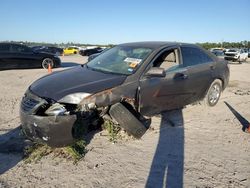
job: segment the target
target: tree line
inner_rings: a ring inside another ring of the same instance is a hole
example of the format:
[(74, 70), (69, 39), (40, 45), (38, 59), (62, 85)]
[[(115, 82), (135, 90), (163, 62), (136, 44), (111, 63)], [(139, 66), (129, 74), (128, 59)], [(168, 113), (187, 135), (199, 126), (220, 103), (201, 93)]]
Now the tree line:
[(220, 48), (250, 48), (250, 41), (241, 41), (239, 42), (229, 42), (213, 43), (208, 42), (202, 43), (196, 43), (206, 49), (215, 48), (219, 47)]
[[(111, 47), (115, 45), (113, 44), (101, 45), (95, 44), (77, 43), (73, 42), (61, 43), (56, 43), (38, 42), (20, 41), (3, 41), (6, 42), (10, 42), (24, 44), (30, 46), (50, 46), (59, 47), (63, 48), (71, 46), (94, 46), (107, 47)], [(219, 47), (220, 48), (250, 48), (250, 41), (248, 41), (244, 40), (246, 41), (234, 42), (223, 42), (213, 43), (209, 42), (199, 43), (195, 43), (206, 49), (215, 48)]]
[(63, 43), (54, 43), (42, 42), (38, 42), (22, 41), (0, 41), (1, 42), (6, 42), (22, 44), (29, 46), (50, 46), (64, 48), (71, 46), (93, 46), (106, 47), (110, 47), (114, 45), (112, 44), (102, 45), (96, 44), (80, 43), (71, 42)]

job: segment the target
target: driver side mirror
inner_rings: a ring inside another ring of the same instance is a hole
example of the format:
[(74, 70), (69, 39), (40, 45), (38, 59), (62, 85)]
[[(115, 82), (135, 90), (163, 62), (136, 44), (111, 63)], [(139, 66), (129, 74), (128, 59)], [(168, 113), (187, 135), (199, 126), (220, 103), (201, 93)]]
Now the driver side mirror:
[(162, 68), (156, 67), (152, 67), (152, 69), (151, 67), (145, 75), (151, 77), (165, 77), (166, 75), (166, 73), (164, 69)]

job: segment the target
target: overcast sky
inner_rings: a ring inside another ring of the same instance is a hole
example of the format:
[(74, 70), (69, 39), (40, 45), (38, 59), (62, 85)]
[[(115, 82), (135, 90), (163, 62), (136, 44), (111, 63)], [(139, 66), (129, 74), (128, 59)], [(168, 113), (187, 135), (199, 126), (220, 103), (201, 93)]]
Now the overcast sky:
[(113, 44), (136, 41), (161, 41), (202, 42), (240, 41), (245, 40), (250, 40), (250, 0), (164, 0), (87, 0), (76, 0), (72, 1), (68, 0), (2, 0), (0, 3), (0, 41), (7, 40), (17, 40), (43, 42), (73, 42), (99, 44)]

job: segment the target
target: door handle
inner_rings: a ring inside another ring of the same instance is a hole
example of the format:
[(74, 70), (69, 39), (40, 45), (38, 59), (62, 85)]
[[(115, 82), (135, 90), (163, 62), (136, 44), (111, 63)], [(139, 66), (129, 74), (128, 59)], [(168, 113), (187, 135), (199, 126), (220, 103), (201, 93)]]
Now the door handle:
[(215, 70), (215, 66), (213, 65), (211, 65), (210, 68), (211, 70)]
[(188, 78), (188, 75), (184, 73), (176, 73), (174, 77), (175, 80), (184, 80)]

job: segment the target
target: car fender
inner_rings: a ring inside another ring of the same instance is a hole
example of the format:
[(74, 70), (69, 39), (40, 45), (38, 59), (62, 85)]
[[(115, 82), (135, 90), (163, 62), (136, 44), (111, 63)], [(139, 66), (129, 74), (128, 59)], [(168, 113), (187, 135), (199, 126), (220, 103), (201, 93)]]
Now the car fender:
[(128, 102), (135, 106), (137, 102), (137, 97), (138, 83), (136, 82), (131, 82), (133, 83), (128, 83), (120, 85), (120, 86), (109, 89), (96, 93), (85, 98), (79, 103), (79, 106), (83, 106), (91, 104), (93, 107), (93, 104), (98, 107), (105, 107), (110, 106), (116, 103), (123, 101), (130, 101)]

